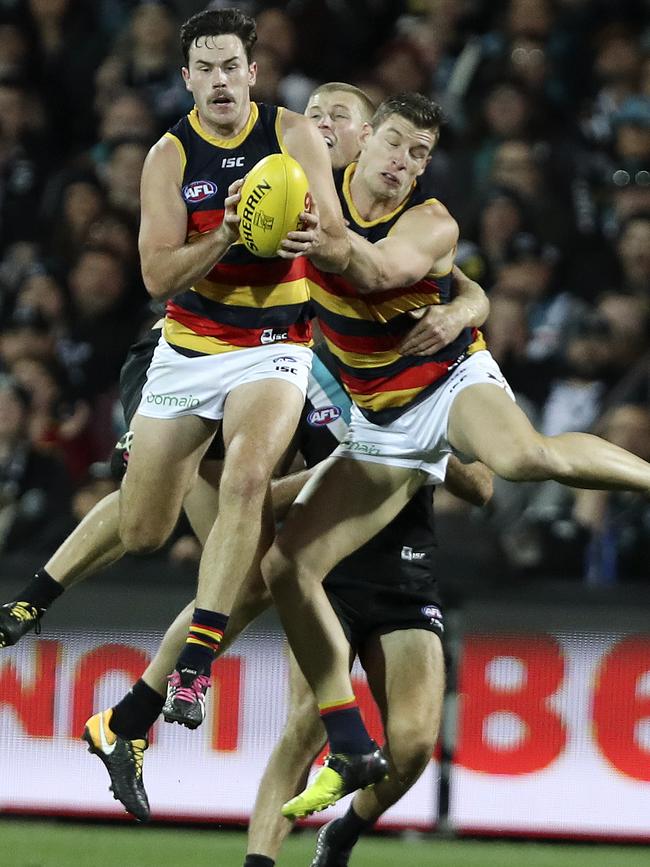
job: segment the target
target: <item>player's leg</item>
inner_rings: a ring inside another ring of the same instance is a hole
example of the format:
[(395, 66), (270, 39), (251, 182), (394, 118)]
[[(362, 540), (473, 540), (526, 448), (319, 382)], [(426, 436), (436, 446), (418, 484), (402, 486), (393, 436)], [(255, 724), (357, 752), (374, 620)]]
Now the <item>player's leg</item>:
[(292, 823), (281, 815), (281, 805), (292, 797), (304, 786), (312, 763), (325, 741), (325, 730), (320, 720), (315, 699), (291, 652), (289, 658), (289, 709), (286, 723), (280, 739), (274, 749), (261, 779), (255, 804), (248, 828), (247, 856), (243, 867), (257, 867), (258, 863), (268, 867), (275, 863), (285, 838), (292, 828)]
[[(89, 745), (89, 750), (103, 761), (109, 773), (114, 798), (122, 803), (126, 810), (142, 821), (149, 819), (149, 805), (143, 780), (143, 758), (148, 745), (148, 732), (160, 715), (165, 699), (168, 677), (185, 642), (195, 605), (193, 599), (177, 616), (166, 632), (156, 653), (140, 678), (115, 706), (96, 714), (87, 721), (83, 736)], [(270, 596), (259, 576), (242, 586), (235, 603), (221, 647), (223, 653), (237, 637), (270, 603)]]
[(168, 538), (177, 522), (184, 499), (195, 480), (198, 466), (214, 434), (217, 423), (197, 416), (185, 415), (172, 418), (153, 418), (136, 413), (132, 423), (133, 441), (127, 469), (120, 492), (120, 536), (125, 549), (128, 553), (147, 553), (160, 547)]
[(304, 391), (293, 382), (280, 379), (268, 378), (240, 385), (231, 391), (225, 402), (223, 424), (225, 459), (220, 484), (218, 516), (207, 539), (200, 565), (196, 607), (185, 646), (180, 654), (169, 682), (168, 698), (164, 707), (164, 719), (196, 728), (204, 717), (204, 694), (209, 685), (210, 666), (215, 657), (237, 594), (243, 582), (258, 575), (261, 558), (271, 543), (274, 531), (270, 494), (270, 482), (273, 471), (292, 439), (304, 401)]
[(441, 641), (434, 632), (421, 629), (407, 629), (373, 636), (361, 647), (359, 655), (367, 675), (370, 687), (381, 713), (387, 740), (386, 753), (389, 763), (389, 775), (373, 787), (357, 792), (346, 814), (323, 827), (319, 833), (312, 867), (345, 867), (353, 847), (362, 833), (370, 829), (382, 814), (402, 797), (420, 776), (430, 759), (438, 737), (444, 690), (444, 661)]
[(552, 437), (543, 436), (534, 429), (521, 409), (511, 400), (503, 389), (491, 384), (474, 384), (459, 392), (453, 401), (449, 415), (448, 438), (453, 447), (470, 457), (480, 460), (498, 475), (513, 481), (541, 481), (551, 479), (576, 487), (631, 490), (645, 492), (650, 492), (650, 464), (629, 452), (594, 435), (583, 433), (567, 433)]
[[(114, 798), (122, 803), (126, 810), (142, 822), (149, 818), (150, 809), (143, 779), (144, 752), (148, 746), (148, 732), (161, 713), (166, 691), (167, 678), (184, 643), (194, 606), (193, 600), (177, 616), (166, 632), (156, 653), (141, 677), (113, 707), (93, 715), (86, 723), (83, 735), (91, 752), (102, 760), (109, 774)], [(200, 541), (204, 542), (217, 513), (218, 482), (221, 466), (220, 461), (204, 461), (199, 469), (198, 479), (183, 503), (190, 522)]]
[(270, 587), (291, 646), (317, 699), (332, 751), (332, 760), (305, 793), (285, 805), (285, 815), (294, 819), (333, 803), (348, 792), (377, 781), (385, 772), (385, 763), (365, 730), (354, 696), (348, 670), (348, 644), (339, 622), (321, 585), (323, 578), (339, 561), (362, 545), (398, 514), (424, 480), (424, 474), (414, 469), (333, 456), (323, 464), (298, 497), (263, 565), (264, 577)]
[(120, 540), (118, 529), (119, 512), (118, 493), (115, 492), (102, 499), (85, 517), (47, 562), (43, 568), (38, 570), (32, 580), (15, 595), (13, 599), (0, 608), (0, 647), (12, 646), (24, 635), (35, 627), (52, 603), (69, 587), (120, 558), (124, 550)]

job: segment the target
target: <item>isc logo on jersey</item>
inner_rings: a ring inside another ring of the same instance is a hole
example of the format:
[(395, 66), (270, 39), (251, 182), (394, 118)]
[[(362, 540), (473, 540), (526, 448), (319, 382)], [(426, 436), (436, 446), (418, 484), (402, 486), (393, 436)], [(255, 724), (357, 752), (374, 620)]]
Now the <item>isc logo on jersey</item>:
[(214, 182), (207, 180), (199, 180), (186, 185), (182, 190), (182, 194), (185, 200), (190, 203), (197, 203), (216, 195), (218, 188)]
[(310, 411), (307, 417), (308, 424), (315, 427), (327, 426), (335, 421), (341, 416), (342, 412), (338, 406), (331, 405), (326, 407), (316, 408)]

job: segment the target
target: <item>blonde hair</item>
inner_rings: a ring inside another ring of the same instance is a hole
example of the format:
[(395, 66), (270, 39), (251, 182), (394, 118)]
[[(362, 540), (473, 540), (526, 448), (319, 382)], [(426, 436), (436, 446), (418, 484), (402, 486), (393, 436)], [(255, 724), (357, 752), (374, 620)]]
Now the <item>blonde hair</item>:
[(356, 97), (361, 107), (361, 111), (364, 121), (369, 122), (375, 112), (376, 107), (372, 101), (364, 91), (357, 87), (343, 82), (327, 82), (317, 87), (310, 95), (309, 102), (316, 96), (322, 93), (341, 92), (350, 93)]

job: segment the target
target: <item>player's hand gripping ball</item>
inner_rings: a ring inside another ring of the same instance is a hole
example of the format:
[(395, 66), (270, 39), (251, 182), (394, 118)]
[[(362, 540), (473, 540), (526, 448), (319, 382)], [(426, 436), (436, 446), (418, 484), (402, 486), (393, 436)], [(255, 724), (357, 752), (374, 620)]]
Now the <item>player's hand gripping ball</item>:
[(299, 230), (301, 212), (309, 210), (310, 199), (307, 178), (300, 164), (288, 154), (276, 153), (263, 158), (247, 174), (241, 189), (241, 199), (237, 207), (237, 212), (240, 218), (240, 236), (243, 243), (250, 252), (260, 257), (272, 257), (276, 255), (281, 242), (288, 232)]

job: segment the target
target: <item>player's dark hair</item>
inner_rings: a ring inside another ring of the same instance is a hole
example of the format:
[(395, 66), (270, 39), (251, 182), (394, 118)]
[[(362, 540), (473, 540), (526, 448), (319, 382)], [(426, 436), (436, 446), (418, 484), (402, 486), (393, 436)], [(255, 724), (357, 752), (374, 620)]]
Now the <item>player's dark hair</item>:
[(189, 63), (189, 55), (190, 47), (201, 37), (225, 35), (235, 35), (240, 39), (244, 47), (248, 62), (251, 62), (252, 50), (257, 39), (256, 24), (254, 19), (238, 9), (234, 8), (213, 10), (207, 9), (192, 16), (181, 26), (180, 33), (181, 47), (185, 63)]
[(442, 109), (439, 105), (424, 95), (414, 92), (405, 92), (387, 98), (380, 104), (372, 118), (371, 123), (373, 130), (377, 130), (387, 117), (396, 114), (411, 122), (416, 128), (438, 131), (443, 121)]
[(328, 82), (317, 87), (310, 96), (310, 101), (317, 95), (321, 93), (342, 92), (349, 93), (357, 98), (362, 110), (363, 120), (370, 121), (374, 114), (376, 109), (375, 105), (367, 94), (361, 89), (353, 85), (342, 82)]

